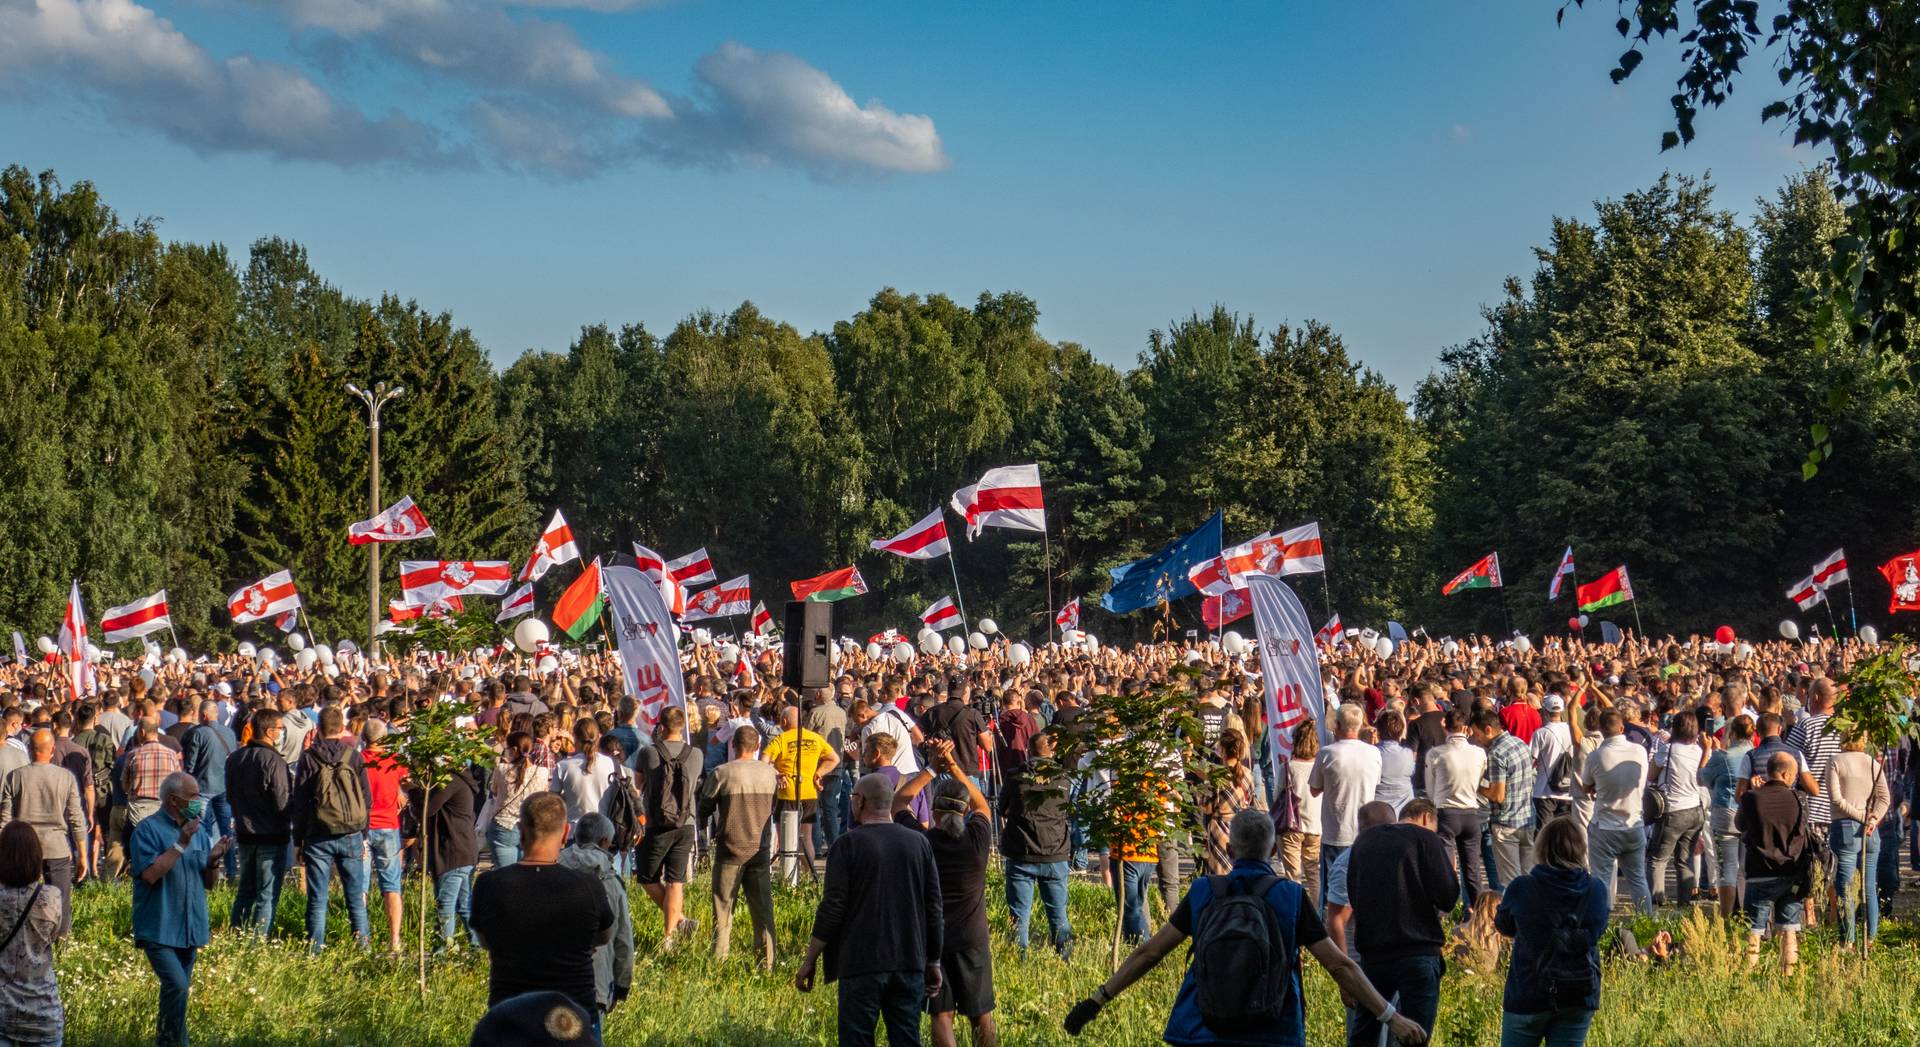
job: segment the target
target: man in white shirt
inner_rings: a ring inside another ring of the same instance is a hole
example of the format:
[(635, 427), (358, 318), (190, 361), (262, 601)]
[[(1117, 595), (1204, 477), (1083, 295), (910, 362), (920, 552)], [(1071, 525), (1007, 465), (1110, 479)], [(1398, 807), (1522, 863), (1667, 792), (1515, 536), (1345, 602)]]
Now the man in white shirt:
[(1611, 905), (1616, 867), (1620, 867), (1638, 910), (1649, 915), (1653, 910), (1646, 869), (1646, 845), (1642, 812), (1643, 793), (1648, 781), (1648, 751), (1625, 736), (1625, 719), (1617, 709), (1609, 709), (1601, 715), (1602, 744), (1587, 756), (1581, 775), (1583, 788), (1594, 799), (1594, 812), (1589, 828), (1589, 872), (1607, 885)]
[(1468, 905), (1487, 887), (1482, 849), (1479, 788), (1487, 772), (1487, 751), (1472, 742), (1466, 732), (1468, 716), (1456, 707), (1445, 712), (1446, 740), (1428, 752), (1426, 763), (1426, 787), (1428, 797), (1437, 807), (1437, 832), (1445, 842)]
[(859, 727), (859, 736), (863, 742), (876, 733), (889, 734), (896, 742), (892, 765), (904, 780), (918, 773), (920, 769), (915, 747), (924, 740), (921, 730), (895, 705), (889, 703), (868, 707), (863, 711), (858, 711), (851, 717)]
[[(1549, 694), (1541, 702), (1542, 726), (1534, 732), (1530, 745), (1535, 770), (1534, 801), (1536, 826), (1544, 826), (1551, 818), (1571, 814), (1573, 806), (1575, 782), (1579, 775), (1579, 759), (1566, 713), (1566, 702), (1559, 694)], [(1568, 775), (1564, 787), (1556, 789), (1552, 774), (1564, 754), (1567, 758)]]
[(1322, 799), (1320, 877), (1321, 898), (1316, 903), (1324, 908), (1324, 894), (1328, 871), (1333, 861), (1351, 846), (1358, 832), (1358, 814), (1361, 807), (1372, 800), (1382, 774), (1380, 750), (1358, 739), (1365, 720), (1363, 709), (1359, 705), (1343, 704), (1337, 710), (1334, 717), (1336, 740), (1322, 749), (1316, 759), (1308, 781), (1311, 792)]

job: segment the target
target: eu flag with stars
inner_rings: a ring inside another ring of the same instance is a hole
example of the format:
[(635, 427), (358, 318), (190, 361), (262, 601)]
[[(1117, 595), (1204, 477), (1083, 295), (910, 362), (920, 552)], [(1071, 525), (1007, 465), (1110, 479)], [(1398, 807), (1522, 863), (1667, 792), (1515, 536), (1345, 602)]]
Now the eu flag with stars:
[(1198, 591), (1188, 578), (1190, 569), (1200, 563), (1219, 556), (1222, 550), (1223, 522), (1222, 512), (1217, 511), (1209, 520), (1193, 532), (1148, 557), (1111, 569), (1112, 585), (1101, 601), (1102, 609), (1112, 613), (1127, 613), (1153, 605), (1163, 599), (1170, 601), (1192, 595)]

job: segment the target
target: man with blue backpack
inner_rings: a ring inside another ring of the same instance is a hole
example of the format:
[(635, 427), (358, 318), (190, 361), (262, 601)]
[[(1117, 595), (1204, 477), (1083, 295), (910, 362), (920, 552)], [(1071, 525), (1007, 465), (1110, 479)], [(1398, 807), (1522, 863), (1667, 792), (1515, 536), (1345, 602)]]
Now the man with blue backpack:
[(1249, 809), (1235, 815), (1229, 825), (1230, 872), (1196, 880), (1165, 926), (1131, 953), (1109, 980), (1068, 1012), (1063, 1027), (1075, 1036), (1114, 998), (1157, 966), (1185, 939), (1193, 937), (1187, 970), (1162, 1037), (1168, 1044), (1249, 1047), (1304, 1047), (1305, 1033), (1299, 950), (1307, 949), (1343, 991), (1383, 1025), (1397, 1042), (1416, 1045), (1427, 1039), (1425, 1030), (1380, 996), (1357, 965), (1332, 942), (1298, 883), (1275, 876), (1270, 865), (1275, 841), (1272, 823), (1266, 813)]

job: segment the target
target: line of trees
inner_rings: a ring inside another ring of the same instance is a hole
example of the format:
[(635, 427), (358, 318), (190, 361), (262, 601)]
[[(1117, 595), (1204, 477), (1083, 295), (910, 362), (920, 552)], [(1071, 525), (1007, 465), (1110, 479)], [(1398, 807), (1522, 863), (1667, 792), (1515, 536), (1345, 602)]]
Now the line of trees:
[[(1592, 220), (1556, 220), (1530, 280), (1508, 280), (1475, 341), (1448, 349), (1409, 402), (1351, 355), (1338, 333), (1315, 321), (1265, 326), (1220, 304), (1151, 332), (1129, 371), (1038, 334), (1039, 305), (1019, 292), (981, 293), (972, 303), (883, 289), (856, 315), (809, 335), (744, 303), (727, 313), (695, 312), (663, 334), (638, 325), (587, 325), (564, 351), (528, 351), (503, 370), (453, 317), (393, 295), (357, 300), (325, 281), (296, 243), (265, 237), (240, 262), (218, 246), (163, 241), (152, 221), (123, 221), (92, 188), (13, 166), (0, 175), (0, 497), (0, 628), (50, 632), (75, 576), (94, 611), (166, 586), (189, 646), (235, 643), (224, 594), (272, 570), (291, 568), (323, 638), (364, 631), (366, 566), (345, 528), (368, 515), (366, 420), (343, 383), (402, 383), (409, 391), (383, 413), (383, 490), (421, 502), (440, 537), (400, 549), (423, 558), (522, 558), (549, 511), (563, 508), (587, 554), (618, 552), (637, 539), (671, 556), (705, 544), (723, 574), (752, 573), (758, 597), (777, 605), (788, 581), (858, 560), (875, 593), (841, 607), (849, 630), (902, 624), (952, 586), (944, 568), (867, 554), (867, 541), (904, 528), (990, 465), (1039, 461), (1053, 526), (1047, 551), (1036, 536), (998, 531), (956, 548), (970, 609), (1028, 633), (1042, 629), (1047, 590), (1098, 599), (1109, 567), (1149, 552), (1224, 508), (1230, 540), (1317, 518), (1329, 541), (1331, 601), (1350, 622), (1424, 622), (1432, 632), (1493, 628), (1501, 612), (1484, 593), (1441, 600), (1438, 584), (1491, 548), (1502, 551), (1516, 627), (1552, 628), (1569, 609), (1543, 605), (1546, 575), (1571, 541), (1587, 576), (1623, 560), (1631, 565), (1649, 626), (1756, 625), (1790, 610), (1781, 594), (1821, 554), (1846, 543), (1860, 572), (1920, 536), (1915, 398), (1876, 373), (1887, 361), (1850, 351), (1845, 330), (1822, 328), (1812, 292), (1845, 216), (1818, 174), (1793, 179), (1746, 225), (1714, 205), (1710, 185), (1674, 176), (1599, 205)], [(1841, 452), (1809, 482), (1799, 477), (1803, 432), (1837, 394), (1852, 399), (1832, 439)], [(1110, 640), (1144, 632), (1144, 623), (1088, 617)], [(1197, 627), (1196, 601), (1174, 614)]]

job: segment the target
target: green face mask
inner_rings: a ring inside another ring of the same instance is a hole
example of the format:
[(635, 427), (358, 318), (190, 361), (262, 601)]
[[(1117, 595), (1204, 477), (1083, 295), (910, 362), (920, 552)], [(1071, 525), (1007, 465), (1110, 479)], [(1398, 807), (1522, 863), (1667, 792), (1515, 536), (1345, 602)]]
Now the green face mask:
[(203, 798), (196, 798), (188, 801), (183, 811), (183, 818), (188, 822), (200, 820), (205, 812), (206, 802)]

